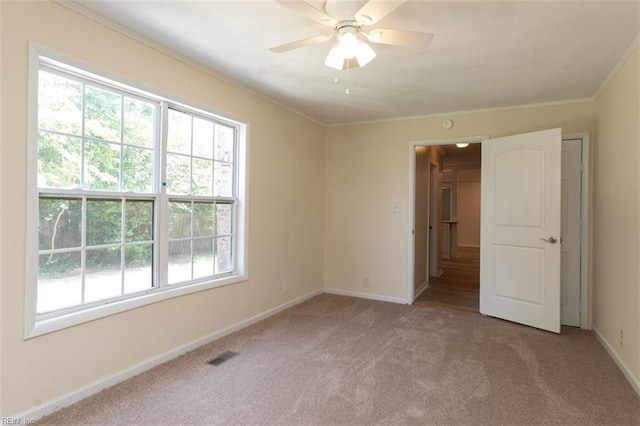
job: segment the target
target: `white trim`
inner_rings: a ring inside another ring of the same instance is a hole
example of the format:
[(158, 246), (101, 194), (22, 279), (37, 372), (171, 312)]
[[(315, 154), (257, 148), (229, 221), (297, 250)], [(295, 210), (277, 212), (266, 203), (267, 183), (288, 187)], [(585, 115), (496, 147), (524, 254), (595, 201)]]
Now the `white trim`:
[(627, 61), (633, 53), (636, 48), (640, 45), (640, 33), (631, 43), (605, 78), (600, 85), (593, 97), (594, 100), (596, 100), (609, 83), (615, 76), (620, 69)]
[(29, 336), (35, 325), (35, 320), (37, 313), (36, 299), (37, 295), (38, 254), (38, 227), (33, 225), (38, 223), (37, 168), (37, 161), (38, 157), (37, 150), (38, 127), (37, 118), (38, 90), (39, 49), (31, 42), (28, 47), (28, 103), (27, 120), (27, 163), (24, 170), (26, 181), (26, 223), (32, 226), (25, 226), (25, 243), (26, 257), (24, 267), (25, 274), (24, 297), (24, 318), (23, 331), (25, 340)]
[(429, 118), (448, 117), (453, 117), (457, 116), (475, 114), (523, 109), (545, 107), (588, 102), (592, 102), (596, 99), (593, 97), (586, 97), (581, 98), (526, 104), (507, 106), (482, 108), (478, 109), (442, 112), (430, 114), (411, 116), (392, 117), (383, 119), (359, 121), (331, 124), (327, 124), (326, 127), (339, 127), (356, 125), (406, 121), (411, 120), (417, 120)]
[(185, 108), (190, 111), (200, 112), (208, 115), (212, 115), (221, 120), (229, 123), (238, 124), (248, 124), (249, 120), (243, 117), (227, 111), (221, 110), (209, 104), (194, 101), (182, 96), (148, 83), (111, 70), (60, 52), (39, 43), (30, 41), (29, 48), (33, 48), (37, 56), (41, 56), (48, 59), (78, 70), (84, 74), (93, 74), (93, 78), (104, 81), (106, 80), (117, 85), (122, 86), (146, 97), (150, 97), (158, 101), (168, 102), (174, 105)]
[(335, 127), (364, 124), (368, 124), (437, 117), (442, 117), (517, 109), (542, 107), (595, 101), (595, 97), (589, 97), (536, 103), (520, 105), (495, 107), (428, 114), (413, 116), (396, 117), (374, 120), (369, 120), (340, 123), (325, 123), (302, 112), (232, 78), (161, 44), (156, 42), (145, 36), (110, 19), (96, 13), (84, 6), (80, 0), (52, 0), (56, 3), (126, 36), (151, 48), (210, 76), (263, 99), (322, 126), (329, 127)]
[[(164, 91), (140, 82), (60, 53), (30, 41), (28, 48), (29, 59), (28, 68), (28, 136), (26, 177), (27, 187), (27, 223), (37, 223), (38, 216), (37, 165), (37, 123), (38, 75), (41, 58), (48, 58), (44, 62), (54, 61), (83, 73), (92, 74), (101, 81), (109, 80), (119, 86), (123, 86), (145, 96), (165, 105), (161, 107), (166, 110), (168, 104), (184, 107), (191, 113), (203, 113), (237, 128), (236, 176), (237, 192), (237, 214), (236, 245), (243, 250), (236, 249), (235, 254), (236, 269), (233, 275), (199, 283), (172, 287), (162, 286), (151, 290), (146, 294), (67, 313), (50, 318), (37, 318), (37, 314), (38, 228), (33, 226), (27, 226), (25, 232), (26, 246), (25, 279), (25, 302), (23, 339), (28, 339), (79, 324), (171, 298), (248, 280), (248, 259), (249, 251), (248, 236), (249, 216), (248, 207), (249, 152), (250, 146), (249, 121), (223, 112), (219, 112), (209, 106), (199, 105), (178, 96), (169, 95)], [(162, 132), (166, 134), (166, 120), (162, 120), (163, 126)], [(162, 197), (166, 197), (164, 188), (160, 188)], [(157, 234), (157, 241), (161, 240), (161, 229)], [(148, 196), (157, 198), (159, 194), (155, 193)], [(156, 274), (160, 272), (166, 275), (166, 271), (154, 271)], [(161, 214), (159, 222), (166, 216)]]
[(96, 13), (81, 4), (80, 0), (52, 0), (56, 3), (72, 11), (88, 18), (94, 21), (128, 37), (174, 59), (214, 78), (265, 100), (322, 126), (326, 126), (326, 124), (266, 95), (263, 93), (203, 64), (161, 44), (156, 42), (145, 36), (110, 19)]
[(323, 293), (323, 289), (319, 289), (236, 323), (203, 337), (153, 357), (113, 374), (100, 379), (89, 384), (54, 398), (11, 417), (35, 420), (97, 393), (109, 387), (113, 386), (163, 363), (234, 332), (238, 331), (313, 297)]
[(620, 369), (635, 391), (640, 395), (640, 380), (635, 376), (631, 370), (621, 358), (615, 350), (605, 338), (595, 325), (593, 325), (592, 328), (597, 339), (600, 342), (616, 364)]
[(480, 248), (480, 244), (474, 244), (458, 243), (457, 246), (459, 247), (476, 248)]
[(592, 325), (590, 321), (591, 299), (589, 296), (590, 290), (589, 286), (590, 278), (589, 271), (590, 247), (589, 243), (590, 231), (589, 220), (591, 207), (589, 194), (590, 180), (590, 137), (588, 133), (581, 133), (579, 134), (570, 134), (562, 136), (562, 140), (573, 140), (577, 139), (581, 140), (581, 160), (582, 168), (581, 191), (581, 219), (580, 266), (580, 328), (590, 330)]
[[(429, 159), (428, 172), (428, 183), (427, 187), (428, 195), (427, 223), (428, 227), (427, 236), (427, 280), (432, 276), (437, 276), (434, 272), (441, 267), (438, 257), (440, 246), (439, 242), (442, 236), (441, 221), (438, 221), (438, 210), (441, 210), (441, 206), (436, 202), (440, 198), (438, 193), (441, 189), (438, 178), (442, 174), (439, 166), (429, 152), (428, 159)], [(444, 149), (440, 146), (438, 150), (440, 155), (444, 155)]]
[[(24, 336), (25, 340), (101, 318), (176, 297), (242, 282), (248, 279), (245, 273), (203, 283), (187, 285), (173, 288), (169, 287), (162, 287), (163, 290), (136, 297), (73, 312), (68, 314), (56, 316), (48, 319), (35, 320), (35, 315), (26, 316), (35, 311), (35, 303), (29, 303), (31, 299), (27, 300), (25, 311), (25, 323)], [(29, 293), (35, 292), (35, 285), (28, 282), (26, 286)]]
[[(580, 328), (585, 329), (591, 329), (590, 314), (591, 306), (589, 280), (590, 229), (589, 224), (591, 207), (590, 202), (590, 137), (589, 133), (563, 135), (561, 139), (582, 139), (582, 179), (581, 186), (582, 190), (581, 203), (582, 226), (581, 233), (581, 291)], [(414, 182), (415, 178), (415, 146), (443, 145), (452, 144), (459, 142), (475, 143), (489, 138), (489, 136), (473, 136), (475, 137), (451, 138), (416, 141), (410, 141), (409, 192), (408, 212), (410, 225), (409, 234), (408, 256), (409, 270), (409, 285), (408, 296), (413, 292), (413, 236), (413, 229), (415, 225), (414, 210), (415, 188)]]
[(407, 240), (408, 246), (408, 262), (407, 266), (408, 270), (408, 284), (406, 300), (406, 304), (412, 304), (414, 299), (413, 295), (415, 292), (415, 272), (414, 267), (415, 245), (415, 191), (416, 169), (416, 154), (415, 149), (417, 145), (410, 141), (409, 148), (409, 198), (407, 204), (408, 208), (407, 209), (409, 216), (408, 224), (409, 224), (408, 230), (409, 236)]
[(420, 286), (415, 293), (413, 297), (412, 304), (429, 286), (429, 282), (427, 281), (420, 285)]
[(331, 288), (324, 288), (324, 293), (346, 296), (367, 299), (394, 303), (401, 304), (407, 304), (406, 300), (402, 298), (388, 296), (376, 294), (368, 293), (357, 292), (339, 289)]
[(416, 171), (415, 156), (415, 148), (419, 146), (448, 145), (458, 143), (478, 143), (490, 137), (486, 135), (474, 136), (438, 139), (409, 141), (409, 198), (407, 203), (407, 207), (409, 218), (408, 239), (408, 283), (406, 301), (407, 304), (412, 304), (415, 299), (413, 298), (414, 288), (414, 265), (415, 211), (415, 175)]

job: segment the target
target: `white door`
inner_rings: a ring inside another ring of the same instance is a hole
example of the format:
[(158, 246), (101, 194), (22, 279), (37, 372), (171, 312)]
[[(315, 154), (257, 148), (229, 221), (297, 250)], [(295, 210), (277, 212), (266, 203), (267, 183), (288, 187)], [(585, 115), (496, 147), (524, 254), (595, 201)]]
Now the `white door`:
[(560, 218), (561, 202), (561, 128), (487, 140), (482, 142), (481, 218), (480, 313), (559, 333), (560, 329), (560, 238), (561, 222)]
[(578, 139), (562, 140), (562, 172), (561, 231), (562, 235), (561, 244), (561, 324), (580, 327), (580, 295), (581, 285), (580, 267), (581, 245), (581, 172), (582, 140)]

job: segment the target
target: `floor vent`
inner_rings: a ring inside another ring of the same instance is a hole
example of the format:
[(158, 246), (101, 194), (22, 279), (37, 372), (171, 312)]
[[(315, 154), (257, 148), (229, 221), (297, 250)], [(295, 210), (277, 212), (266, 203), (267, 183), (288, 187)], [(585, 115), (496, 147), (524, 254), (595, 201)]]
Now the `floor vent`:
[(238, 353), (231, 351), (226, 351), (217, 357), (207, 362), (209, 364), (217, 366), (221, 364), (229, 359), (238, 355)]

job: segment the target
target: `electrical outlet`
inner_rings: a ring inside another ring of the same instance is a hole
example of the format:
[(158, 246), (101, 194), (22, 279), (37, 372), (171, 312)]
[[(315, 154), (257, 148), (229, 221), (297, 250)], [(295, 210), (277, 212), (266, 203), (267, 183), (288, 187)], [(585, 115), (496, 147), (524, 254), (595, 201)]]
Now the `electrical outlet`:
[(282, 293), (284, 294), (288, 294), (289, 288), (288, 282), (283, 282), (282, 285)]
[(620, 329), (620, 333), (619, 338), (620, 346), (624, 347), (624, 330), (622, 329)]
[(369, 287), (371, 280), (369, 276), (366, 276), (362, 278), (362, 285), (365, 287)]

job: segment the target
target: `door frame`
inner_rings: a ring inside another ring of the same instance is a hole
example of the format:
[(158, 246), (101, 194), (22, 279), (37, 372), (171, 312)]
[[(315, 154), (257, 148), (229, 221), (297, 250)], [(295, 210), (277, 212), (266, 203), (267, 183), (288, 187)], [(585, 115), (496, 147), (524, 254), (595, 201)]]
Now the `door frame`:
[(429, 185), (428, 234), (427, 279), (427, 288), (430, 277), (435, 277), (441, 275), (441, 269), (438, 264), (437, 257), (440, 238), (440, 230), (439, 223), (436, 223), (438, 216), (437, 205), (439, 187), (437, 177), (440, 172), (439, 166), (429, 158)]
[[(580, 285), (581, 303), (580, 316), (580, 328), (590, 330), (592, 326), (591, 316), (592, 308), (592, 297), (591, 268), (590, 259), (592, 251), (590, 233), (591, 208), (590, 185), (591, 176), (590, 133), (585, 133), (562, 134), (562, 140), (573, 139), (581, 140), (582, 153), (581, 204), (581, 224)], [(408, 276), (406, 304), (411, 305), (415, 299), (413, 285), (414, 275), (414, 255), (413, 251), (415, 219), (414, 205), (415, 201), (415, 148), (419, 146), (448, 145), (459, 143), (479, 143), (486, 139), (490, 139), (489, 135), (477, 136), (409, 141), (409, 177), (408, 224)]]
[[(416, 297), (414, 294), (414, 264), (415, 212), (415, 184), (416, 164), (415, 149), (419, 146), (433, 146), (448, 145), (465, 142), (476, 143), (488, 138), (490, 136), (474, 136), (470, 137), (464, 137), (440, 139), (412, 141), (409, 142), (409, 197), (407, 210), (409, 215), (408, 244), (408, 277), (406, 303), (412, 305)], [(431, 190), (431, 181), (428, 188)], [(431, 159), (428, 163), (432, 164)], [(431, 205), (429, 209), (431, 212)]]
[(589, 133), (578, 133), (572, 134), (562, 135), (562, 140), (581, 140), (581, 162), (582, 166), (581, 187), (581, 215), (580, 268), (580, 328), (590, 330), (592, 327), (591, 315), (592, 309), (592, 299), (591, 266), (590, 261), (592, 248), (590, 235), (591, 233), (590, 213), (592, 208), (590, 194), (590, 170), (591, 166), (590, 147), (590, 137)]

